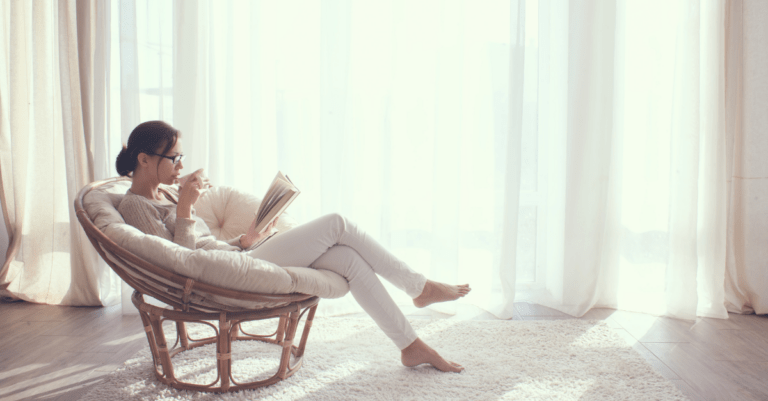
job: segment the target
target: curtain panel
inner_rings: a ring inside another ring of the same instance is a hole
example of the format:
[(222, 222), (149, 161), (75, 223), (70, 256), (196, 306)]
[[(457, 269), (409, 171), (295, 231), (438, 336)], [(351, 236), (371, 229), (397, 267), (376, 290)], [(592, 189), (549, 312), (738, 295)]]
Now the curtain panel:
[[(304, 192), (290, 210), (301, 222), (330, 211), (346, 214), (413, 267), (436, 280), (471, 283), (476, 290), (459, 304), (434, 306), (441, 311), (454, 314), (462, 303), (481, 307), (501, 317), (511, 317), (513, 300), (537, 302), (577, 316), (594, 307), (610, 307), (691, 319), (697, 316), (723, 317), (727, 206), (724, 56), (725, 2), (489, 1), (360, 2), (356, 1), (221, 2), (199, 1), (148, 2), (121, 1), (120, 23), (124, 94), (141, 120), (167, 119), (183, 131), (190, 169), (205, 167), (214, 182), (260, 193), (278, 168), (288, 173)], [(324, 302), (326, 310), (339, 312), (355, 307), (349, 300)]]
[(83, 186), (106, 173), (103, 169), (96, 171), (95, 161), (104, 155), (105, 148), (96, 148), (104, 134), (99, 124), (103, 119), (103, 58), (105, 54), (101, 39), (105, 33), (103, 1), (2, 1), (0, 11), (0, 19), (3, 23), (0, 35), (0, 167), (0, 195), (10, 244), (0, 275), (1, 295), (34, 302), (67, 305), (102, 305), (115, 301), (118, 279), (100, 259), (77, 222), (72, 205), (75, 195)]
[(724, 2), (684, 1), (676, 2), (586, 1), (560, 2), (538, 1), (538, 136), (544, 140), (538, 167), (544, 170), (545, 230), (537, 246), (547, 249), (541, 260), (542, 284), (518, 289), (517, 298), (540, 303), (579, 317), (592, 307), (608, 307), (690, 319), (698, 316), (727, 317), (722, 303), (725, 250), (725, 156), (723, 44)]
[[(500, 247), (502, 241), (516, 244), (517, 217), (518, 183), (523, 93), (517, 90), (516, 132), (510, 132), (510, 84), (510, 61), (516, 71), (523, 69), (525, 3), (504, 1), (473, 3), (463, 1), (377, 2), (341, 1), (276, 2), (227, 1), (121, 2), (121, 43), (136, 43), (138, 87), (128, 89), (138, 94), (139, 120), (166, 119), (182, 131), (190, 171), (203, 166), (214, 183), (239, 187), (260, 196), (278, 169), (288, 174), (303, 192), (288, 212), (303, 222), (329, 212), (343, 212), (406, 262), (435, 280), (473, 283), (473, 303), (507, 318), (513, 314), (515, 247)], [(340, 313), (358, 308), (351, 298), (324, 301), (324, 313)], [(515, 57), (510, 59), (510, 32), (516, 32)], [(397, 291), (390, 291), (401, 303), (409, 300)], [(472, 279), (481, 265), (483, 280)], [(126, 6), (135, 11), (135, 21)]]
[(768, 136), (764, 133), (768, 125), (768, 81), (765, 76), (768, 69), (768, 29), (764, 22), (768, 16), (768, 4), (761, 1), (730, 0), (727, 4), (725, 25), (726, 31), (726, 86), (727, 92), (726, 109), (728, 140), (726, 149), (728, 186), (727, 269), (725, 280), (725, 305), (730, 312), (768, 314), (768, 256), (765, 251), (768, 240), (768, 194)]
[[(365, 2), (350, 0), (301, 1), (109, 0), (50, 3), (3, 2), (3, 28), (3, 80), (0, 84), (0, 167), (4, 213), (12, 242), (3, 272), (10, 293), (21, 294), (24, 286), (50, 287), (52, 268), (31, 269), (32, 260), (60, 258), (82, 267), (61, 284), (82, 283), (92, 302), (101, 302), (115, 284), (70, 217), (73, 192), (90, 180), (114, 175), (112, 163), (133, 127), (143, 121), (162, 118), (182, 130), (189, 172), (204, 167), (215, 184), (233, 186), (260, 195), (278, 169), (288, 174), (303, 192), (288, 212), (302, 222), (333, 211), (346, 215), (415, 269), (438, 281), (471, 283), (475, 291), (459, 302), (432, 307), (448, 314), (468, 306), (482, 308), (503, 319), (513, 316), (513, 301), (535, 302), (578, 316), (597, 306), (691, 319), (697, 316), (726, 317), (726, 310), (747, 311), (760, 303), (759, 243), (759, 197), (763, 164), (759, 159), (760, 90), (751, 91), (741, 80), (760, 76), (761, 57), (757, 13), (739, 14), (741, 1), (654, 1), (454, 0)], [(350, 297), (323, 302), (324, 313), (344, 313), (358, 308)], [(405, 296), (387, 285), (397, 302), (409, 303)], [(42, 299), (55, 303), (68, 298), (61, 294)], [(34, 196), (41, 187), (53, 192), (46, 197)], [(63, 201), (51, 209), (51, 198)]]

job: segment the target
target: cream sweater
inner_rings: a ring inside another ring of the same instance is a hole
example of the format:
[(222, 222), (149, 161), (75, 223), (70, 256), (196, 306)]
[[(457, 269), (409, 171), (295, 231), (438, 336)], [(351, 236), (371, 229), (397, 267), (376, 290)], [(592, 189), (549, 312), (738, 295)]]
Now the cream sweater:
[[(217, 240), (211, 233), (209, 228), (201, 218), (197, 216), (193, 206), (191, 218), (177, 218), (176, 211), (176, 204), (164, 204), (133, 193), (129, 189), (119, 205), (118, 210), (123, 217), (126, 223), (145, 233), (158, 236), (190, 249), (241, 251), (239, 236), (225, 242)], [(171, 194), (174, 202), (178, 199), (178, 193), (172, 188), (166, 187), (167, 192)]]

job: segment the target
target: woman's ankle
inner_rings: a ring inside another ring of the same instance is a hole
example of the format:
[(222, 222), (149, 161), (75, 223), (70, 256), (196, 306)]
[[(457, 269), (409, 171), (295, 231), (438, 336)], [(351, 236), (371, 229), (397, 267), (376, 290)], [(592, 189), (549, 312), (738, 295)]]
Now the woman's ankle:
[(401, 351), (401, 362), (408, 367), (413, 367), (422, 364), (429, 364), (441, 371), (448, 372), (459, 372), (464, 369), (461, 365), (446, 360), (419, 338)]

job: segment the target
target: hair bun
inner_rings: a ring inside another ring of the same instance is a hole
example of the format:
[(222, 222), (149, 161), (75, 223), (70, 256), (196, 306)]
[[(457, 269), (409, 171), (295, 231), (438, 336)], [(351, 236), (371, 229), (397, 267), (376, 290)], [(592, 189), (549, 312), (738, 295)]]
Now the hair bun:
[(121, 150), (116, 159), (116, 170), (120, 176), (130, 176), (130, 173), (135, 169), (137, 160), (135, 158), (131, 158), (127, 146), (123, 145)]

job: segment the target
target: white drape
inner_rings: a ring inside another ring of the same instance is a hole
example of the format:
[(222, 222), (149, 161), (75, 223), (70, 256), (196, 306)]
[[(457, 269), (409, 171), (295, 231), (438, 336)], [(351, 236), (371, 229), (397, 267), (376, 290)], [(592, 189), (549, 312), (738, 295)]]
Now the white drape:
[(547, 178), (546, 246), (542, 283), (519, 296), (578, 316), (597, 305), (686, 318), (701, 316), (726, 317), (722, 301), (725, 252), (725, 195), (723, 31), (724, 2), (670, 2), (577, 2), (564, 9), (560, 2), (539, 2), (540, 43), (539, 92), (547, 96), (539, 101), (539, 136), (547, 138), (544, 158)]
[[(474, 291), (465, 301), (509, 318), (513, 300), (532, 300), (578, 316), (597, 305), (682, 317), (723, 316), (726, 203), (724, 97), (724, 1), (651, 2), (469, 1), (371, 2), (352, 1), (220, 2), (199, 1), (135, 2), (141, 120), (163, 116), (183, 131), (189, 170), (206, 166), (213, 181), (260, 193), (278, 168), (289, 174), (304, 192), (289, 211), (303, 221), (333, 210), (347, 215), (415, 268), (436, 280), (472, 283)], [(439, 305), (439, 309), (450, 313), (456, 305)]]
[[(69, 253), (46, 252), (72, 227), (70, 193), (86, 180), (114, 174), (113, 161), (134, 125), (144, 120), (163, 119), (183, 130), (187, 171), (205, 166), (213, 182), (260, 194), (278, 169), (285, 171), (304, 192), (289, 210), (301, 222), (329, 212), (344, 213), (413, 267), (435, 280), (472, 283), (474, 291), (462, 302), (477, 305), (502, 317), (511, 317), (513, 300), (537, 302), (578, 316), (597, 305), (686, 318), (705, 316), (725, 317), (724, 287), (729, 209), (728, 165), (736, 153), (726, 152), (725, 95), (725, 1), (604, 1), (502, 0), (477, 2), (457, 0), (363, 2), (351, 0), (302, 1), (110, 0), (78, 8), (67, 2), (3, 2), (3, 49), (0, 115), (4, 209), (9, 226), (36, 239), (12, 258), (8, 277), (25, 277), (15, 263), (34, 258), (71, 258)], [(322, 302), (327, 311), (349, 311), (354, 301)], [(85, 283), (107, 283), (97, 268), (87, 267)], [(71, 149), (61, 153), (40, 146), (62, 138)], [(41, 188), (57, 191), (52, 209), (50, 197), (28, 195)], [(462, 303), (435, 306), (448, 313)], [(37, 287), (47, 278), (39, 275), (30, 280)], [(35, 177), (28, 185), (14, 177)], [(407, 302), (405, 295), (392, 291), (398, 301)]]
[(768, 260), (765, 251), (768, 240), (768, 184), (768, 136), (765, 131), (768, 126), (768, 79), (768, 26), (764, 23), (768, 17), (768, 2), (748, 1), (729, 1), (726, 23), (727, 47), (727, 110), (729, 139), (727, 149), (728, 165), (728, 241), (726, 287), (726, 306), (730, 312), (768, 314)]
[[(442, 0), (413, 2), (312, 1), (308, 2), (197, 1), (135, 2), (136, 27), (121, 14), (120, 32), (136, 31), (140, 120), (164, 118), (182, 130), (188, 171), (205, 166), (213, 183), (232, 185), (260, 194), (278, 169), (286, 172), (303, 191), (289, 211), (302, 222), (328, 212), (340, 212), (354, 220), (414, 268), (437, 280), (474, 283), (473, 301), (509, 318), (514, 294), (514, 280), (505, 287), (497, 280), (501, 271), (513, 271), (514, 253), (502, 261), (502, 236), (513, 243), (517, 212), (506, 205), (519, 199), (514, 177), (520, 167), (517, 156), (508, 162), (507, 152), (521, 152), (509, 143), (508, 78), (510, 10), (508, 1), (474, 3)], [(327, 310), (341, 311), (355, 303), (351, 299), (324, 303)], [(474, 279), (479, 265), (484, 273), (483, 280)], [(130, 2), (122, 1), (121, 13)]]
[(114, 302), (119, 280), (100, 259), (77, 222), (72, 205), (75, 194), (86, 184), (107, 174), (105, 168), (97, 169), (93, 163), (103, 160), (106, 148), (98, 148), (103, 127), (97, 125), (104, 117), (103, 103), (98, 100), (103, 90), (103, 72), (99, 64), (104, 55), (101, 39), (105, 33), (105, 25), (100, 23), (106, 13), (96, 1), (41, 1), (3, 1), (0, 5), (0, 48), (0, 196), (10, 243), (0, 276), (1, 295), (42, 303), (72, 305), (99, 305)]

